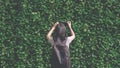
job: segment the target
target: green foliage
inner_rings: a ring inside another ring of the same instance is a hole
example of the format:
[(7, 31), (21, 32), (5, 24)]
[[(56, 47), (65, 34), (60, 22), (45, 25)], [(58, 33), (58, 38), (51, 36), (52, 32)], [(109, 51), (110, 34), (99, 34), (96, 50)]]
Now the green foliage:
[(119, 68), (120, 66), (120, 4), (119, 0), (0, 0), (0, 68), (50, 68), (49, 59), (50, 61), (51, 50), (51, 46), (48, 42), (46, 38), (46, 35), (52, 26), (56, 21), (68, 21), (68, 20), (72, 21), (72, 26), (74, 30), (76, 35), (76, 39), (73, 42), (70, 47), (71, 59), (71, 68)]

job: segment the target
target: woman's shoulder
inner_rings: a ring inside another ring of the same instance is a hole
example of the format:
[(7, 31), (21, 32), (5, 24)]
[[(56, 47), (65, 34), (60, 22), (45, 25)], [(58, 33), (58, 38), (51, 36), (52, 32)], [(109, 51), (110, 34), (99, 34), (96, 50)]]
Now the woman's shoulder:
[(67, 39), (69, 41), (71, 41), (75, 38), (72, 36), (68, 36)]
[(50, 45), (54, 45), (54, 42), (53, 37), (49, 37), (51, 38), (47, 40), (49, 41), (48, 42), (52, 44)]
[(74, 37), (68, 36), (66, 42), (66, 44), (69, 48), (69, 44), (72, 42), (73, 38)]

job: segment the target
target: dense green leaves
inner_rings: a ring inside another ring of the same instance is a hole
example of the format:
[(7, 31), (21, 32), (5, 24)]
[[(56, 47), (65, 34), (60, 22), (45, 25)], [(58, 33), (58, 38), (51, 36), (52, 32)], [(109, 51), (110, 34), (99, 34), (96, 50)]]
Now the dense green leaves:
[[(48, 42), (46, 38), (46, 35), (52, 26), (56, 21), (68, 21), (68, 20), (72, 21), (72, 25), (73, 29), (74, 30), (76, 35), (76, 39), (73, 42), (70, 47), (71, 58), (71, 68), (119, 68), (120, 66), (120, 4), (119, 0), (67, 0), (0, 0), (0, 67), (3, 68), (50, 68), (49, 59), (50, 61), (51, 51), (51, 46)], [(69, 31), (68, 34), (69, 36)]]

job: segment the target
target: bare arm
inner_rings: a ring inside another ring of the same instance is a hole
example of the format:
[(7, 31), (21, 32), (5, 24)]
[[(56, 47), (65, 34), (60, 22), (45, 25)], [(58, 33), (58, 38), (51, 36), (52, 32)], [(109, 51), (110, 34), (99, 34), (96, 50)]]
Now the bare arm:
[(58, 24), (60, 23), (58, 22), (56, 22), (51, 29), (46, 36), (47, 39), (49, 40), (51, 36), (57, 25)]
[(75, 38), (75, 34), (71, 26), (71, 22), (69, 20), (67, 23), (70, 30), (71, 36), (71, 38), (72, 36), (74, 40)]

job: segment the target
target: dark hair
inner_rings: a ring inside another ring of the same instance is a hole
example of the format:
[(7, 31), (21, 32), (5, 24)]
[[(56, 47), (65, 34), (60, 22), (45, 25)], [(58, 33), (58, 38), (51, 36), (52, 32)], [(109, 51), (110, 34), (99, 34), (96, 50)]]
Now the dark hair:
[[(70, 48), (66, 47), (66, 37), (67, 39), (66, 34), (66, 30), (65, 23), (59, 23), (56, 27), (53, 37), (54, 41), (54, 45), (58, 48), (54, 48), (54, 49), (56, 53), (57, 58), (60, 59), (61, 57), (61, 64), (63, 64), (63, 66), (62, 68), (64, 67), (67, 68), (68, 68), (66, 63), (70, 61), (65, 57), (69, 57), (70, 56), (69, 49)], [(60, 60), (59, 61), (60, 63)]]
[(56, 27), (53, 38), (54, 40), (56, 45), (63, 46), (65, 45), (66, 35), (66, 29), (65, 24), (61, 23), (59, 23)]

